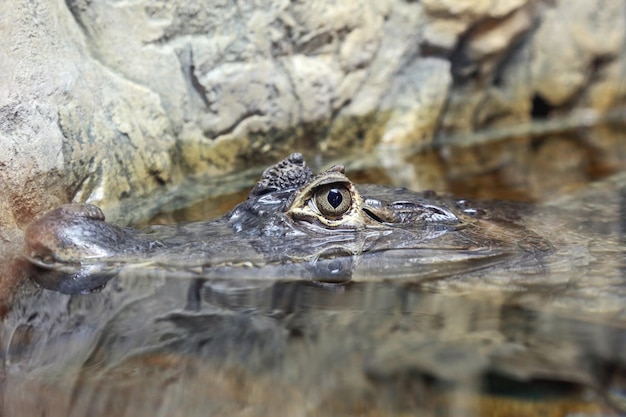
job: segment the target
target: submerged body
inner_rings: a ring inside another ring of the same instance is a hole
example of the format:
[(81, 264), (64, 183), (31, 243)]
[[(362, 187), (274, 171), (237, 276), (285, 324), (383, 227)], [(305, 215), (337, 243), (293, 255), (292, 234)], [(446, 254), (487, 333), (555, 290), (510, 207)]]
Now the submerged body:
[(60, 207), (31, 224), (26, 233), (25, 256), (35, 268), (33, 278), (43, 287), (69, 293), (90, 291), (102, 285), (122, 270), (130, 268), (159, 268), (170, 273), (207, 278), (301, 278), (324, 282), (411, 277), (422, 279), (442, 277), (484, 268), (507, 261), (509, 265), (524, 263), (525, 267), (539, 267), (540, 259), (551, 252), (552, 248), (548, 241), (532, 230), (522, 225), (521, 219), (532, 214), (532, 208), (523, 204), (500, 202), (474, 203), (428, 192), (416, 193), (409, 190), (379, 186), (355, 186), (344, 174), (342, 166), (336, 166), (314, 177), (300, 154), (294, 154), (274, 166), (267, 169), (246, 200), (223, 217), (213, 221), (170, 226), (155, 226), (142, 230), (121, 227), (105, 222), (103, 213), (96, 206), (74, 204)]

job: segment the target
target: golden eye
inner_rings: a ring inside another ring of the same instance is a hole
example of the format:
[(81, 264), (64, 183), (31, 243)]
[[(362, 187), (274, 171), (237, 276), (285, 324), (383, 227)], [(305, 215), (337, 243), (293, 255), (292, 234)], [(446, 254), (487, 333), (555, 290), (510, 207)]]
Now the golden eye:
[(352, 204), (352, 200), (350, 192), (345, 185), (336, 183), (332, 184), (328, 184), (320, 187), (316, 190), (314, 197), (315, 204), (323, 216), (335, 219), (340, 217), (349, 210)]

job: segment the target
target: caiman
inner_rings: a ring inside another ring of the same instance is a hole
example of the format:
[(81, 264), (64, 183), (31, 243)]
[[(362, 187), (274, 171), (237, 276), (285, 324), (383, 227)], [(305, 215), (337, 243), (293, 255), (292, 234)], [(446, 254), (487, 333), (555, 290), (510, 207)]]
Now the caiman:
[(91, 205), (65, 205), (45, 215), (27, 228), (24, 256), (32, 267), (31, 277), (45, 289), (26, 284), (0, 326), (2, 365), (0, 372), (0, 415), (82, 416), (225, 415), (231, 416), (354, 415), (517, 415), (615, 415), (612, 409), (626, 410), (626, 331), (623, 227), (624, 181), (609, 183), (609, 193), (592, 187), (583, 194), (553, 207), (494, 201), (476, 201), (382, 186), (355, 186), (338, 165), (315, 176), (297, 153), (265, 171), (247, 199), (217, 221), (132, 229), (106, 223), (101, 210)]
[(475, 202), (427, 192), (413, 192), (406, 189), (370, 185), (356, 186), (345, 176), (343, 166), (337, 165), (315, 176), (307, 166), (301, 154), (295, 153), (266, 170), (246, 200), (219, 220), (171, 226), (153, 226), (142, 230), (120, 227), (106, 222), (103, 213), (98, 207), (87, 204), (69, 204), (52, 211), (30, 225), (26, 232), (25, 256), (36, 269), (32, 276), (43, 287), (66, 293), (87, 292), (101, 286), (122, 270), (157, 269), (173, 274), (218, 279), (242, 278), (259, 279), (286, 279), (299, 278), (332, 283), (378, 279), (404, 278), (425, 280), (483, 269), (497, 264), (512, 268), (541, 269), (541, 259), (552, 252), (552, 246), (544, 237), (524, 225), (521, 220), (533, 213), (529, 205), (501, 202)]

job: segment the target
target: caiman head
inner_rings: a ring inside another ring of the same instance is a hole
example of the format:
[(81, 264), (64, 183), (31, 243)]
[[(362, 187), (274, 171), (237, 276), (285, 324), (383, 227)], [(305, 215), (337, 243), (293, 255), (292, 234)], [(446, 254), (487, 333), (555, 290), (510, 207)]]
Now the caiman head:
[[(406, 226), (421, 227), (437, 224), (438, 228), (460, 225), (463, 221), (445, 206), (437, 206), (429, 203), (426, 197), (434, 195), (428, 192), (421, 197), (405, 189), (385, 189), (381, 187), (365, 186), (366, 190), (376, 194), (363, 197), (358, 189), (346, 176), (343, 165), (336, 165), (316, 176), (312, 172), (306, 165), (301, 154), (295, 153), (279, 163), (265, 170), (261, 179), (250, 193), (247, 202), (236, 208), (229, 216), (230, 223), (243, 231), (246, 220), (252, 221), (253, 229), (261, 228), (270, 234), (274, 226), (277, 233), (304, 233), (310, 236), (316, 233), (327, 238), (329, 234), (360, 231), (367, 229), (384, 229), (393, 230), (392, 226)], [(384, 198), (395, 198), (399, 200), (388, 201)], [(241, 220), (243, 226), (237, 226)], [(275, 222), (280, 222), (281, 228)]]
[(266, 170), (246, 200), (219, 220), (182, 225), (162, 226), (141, 230), (124, 228), (105, 222), (103, 213), (93, 205), (67, 205), (54, 210), (31, 224), (27, 230), (24, 257), (35, 269), (31, 277), (42, 286), (67, 292), (88, 291), (105, 282), (122, 270), (159, 270), (171, 274), (206, 278), (287, 279), (300, 278), (334, 283), (358, 280), (401, 279), (419, 280), (437, 278), (488, 267), (510, 260), (543, 254), (550, 248), (541, 237), (519, 224), (526, 206), (502, 202), (476, 204), (426, 192), (418, 193), (403, 189), (380, 186), (356, 186), (344, 175), (344, 167), (337, 165), (315, 176), (307, 166), (302, 156), (296, 153)]
[(515, 258), (537, 257), (548, 252), (551, 247), (539, 236), (519, 223), (531, 207), (522, 204), (503, 202), (484, 202), (480, 204), (438, 195), (430, 191), (418, 193), (402, 188), (367, 185), (358, 187), (346, 177), (343, 166), (337, 165), (315, 176), (299, 154), (293, 154), (281, 162), (267, 169), (246, 200), (226, 216), (228, 222), (238, 234), (247, 238), (261, 254), (273, 263), (293, 265), (305, 276), (318, 281), (339, 282), (357, 279), (392, 279), (397, 278), (420, 279), (442, 277), (483, 268)]

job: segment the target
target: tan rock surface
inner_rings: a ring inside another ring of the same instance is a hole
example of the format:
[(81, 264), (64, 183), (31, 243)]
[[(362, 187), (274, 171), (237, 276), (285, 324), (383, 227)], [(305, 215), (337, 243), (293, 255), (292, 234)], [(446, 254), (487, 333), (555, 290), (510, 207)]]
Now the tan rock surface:
[(548, 104), (550, 114), (565, 114), (577, 108), (609, 109), (624, 102), (626, 94), (625, 5), (621, 0), (539, 2), (519, 0), (405, 2), (401, 0), (340, 2), (250, 2), (238, 6), (228, 1), (177, 1), (93, 2), (74, 0), (62, 3), (21, 2), (1, 4), (3, 38), (0, 68), (0, 156), (1, 220), (4, 227), (21, 228), (39, 213), (69, 200), (101, 204), (111, 220), (126, 222), (144, 218), (160, 208), (149, 196), (164, 188), (179, 185), (184, 177), (198, 174), (218, 176), (269, 163), (295, 149), (337, 157), (383, 145), (428, 147), (440, 134), (469, 132), (532, 121), (537, 98)]

